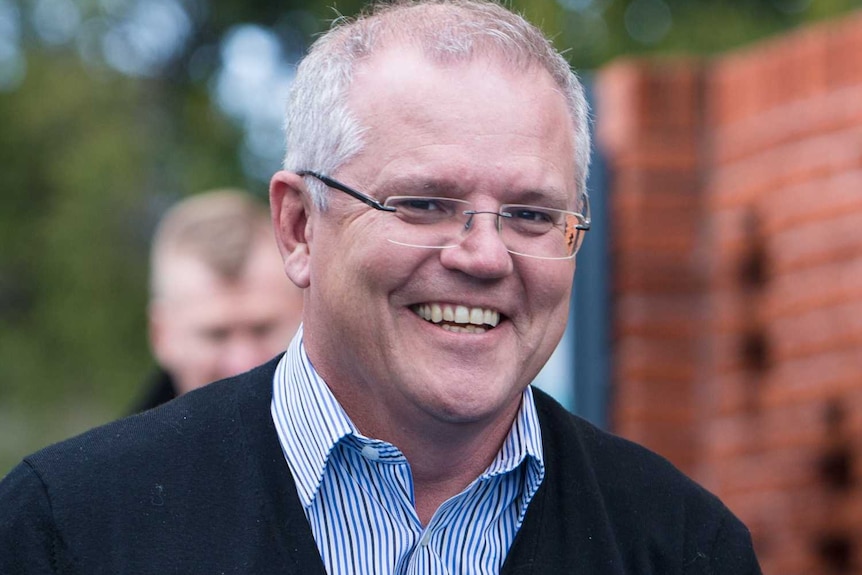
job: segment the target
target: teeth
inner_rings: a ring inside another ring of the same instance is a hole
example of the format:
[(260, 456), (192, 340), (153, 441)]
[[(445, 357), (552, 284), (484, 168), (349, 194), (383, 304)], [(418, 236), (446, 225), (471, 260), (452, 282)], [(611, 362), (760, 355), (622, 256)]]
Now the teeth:
[(430, 317), (426, 318), (435, 323), (440, 323), (443, 318), (443, 311), (440, 305), (436, 304), (432, 304), (430, 307)]
[(465, 324), (470, 322), (470, 313), (467, 307), (463, 306), (456, 306), (455, 311), (455, 323)]
[(445, 330), (456, 333), (462, 333), (481, 334), (486, 332), (485, 328), (472, 325), (469, 324), (463, 327), (459, 326), (454, 326), (447, 324), (445, 324), (441, 327)]
[(484, 322), (484, 311), (479, 308), (473, 308), (470, 312), (470, 323), (476, 325), (482, 325)]
[(495, 311), (489, 310), (485, 310), (483, 316), (483, 323), (493, 326), (496, 326), (499, 320), (499, 313)]
[(499, 322), (499, 312), (494, 310), (476, 307), (471, 308), (461, 305), (454, 306), (446, 304), (431, 303), (414, 306), (414, 311), (425, 320), (435, 323), (447, 322), (442, 327), (447, 330), (459, 333), (484, 333), (487, 328), (482, 326), (495, 327)]

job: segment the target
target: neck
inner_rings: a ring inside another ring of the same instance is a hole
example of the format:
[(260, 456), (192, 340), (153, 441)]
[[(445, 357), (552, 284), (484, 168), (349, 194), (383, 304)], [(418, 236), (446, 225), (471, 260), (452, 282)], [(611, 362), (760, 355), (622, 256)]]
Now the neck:
[(444, 449), (436, 449), (432, 452), (425, 447), (419, 446), (415, 449), (408, 447), (401, 449), (410, 464), (413, 477), (415, 507), (418, 516), (423, 525), (427, 525), (438, 508), (446, 501), (462, 492), (486, 470), (500, 449), (504, 437), (498, 440), (467, 442), (458, 445), (448, 444)]
[(373, 425), (363, 425), (370, 420), (361, 417), (353, 420), (363, 434), (389, 442), (399, 448), (409, 462), (413, 479), (416, 512), (423, 525), (427, 524), (441, 504), (460, 493), (482, 474), (496, 457), (509, 433), (520, 406), (519, 401), (504, 417), (498, 417), (490, 422), (453, 423), (435, 421), (424, 426), (418, 425), (415, 418), (396, 426), (380, 425), (380, 419), (370, 419)]

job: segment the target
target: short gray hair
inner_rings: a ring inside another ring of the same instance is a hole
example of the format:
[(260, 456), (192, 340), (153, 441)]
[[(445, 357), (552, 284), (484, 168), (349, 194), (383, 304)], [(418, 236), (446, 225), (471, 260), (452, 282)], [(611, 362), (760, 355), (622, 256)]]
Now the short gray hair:
[[(354, 20), (341, 19), (334, 22), (332, 28), (315, 42), (298, 68), (289, 100), (286, 119), (286, 150), (284, 168), (291, 171), (308, 170), (331, 174), (362, 151), (364, 127), (357, 120), (348, 105), (348, 94), (357, 65), (382, 48), (397, 42), (419, 46), (432, 61), (443, 63), (469, 61), (478, 56), (503, 57), (509, 66), (522, 71), (538, 65), (549, 73), (566, 100), (573, 124), (577, 189), (579, 194), (585, 192), (590, 154), (589, 112), (582, 85), (568, 63), (537, 27), (492, 0), (397, 0), (375, 5)], [(309, 188), (316, 205), (322, 209), (326, 206), (326, 188), (317, 181), (309, 181)]]

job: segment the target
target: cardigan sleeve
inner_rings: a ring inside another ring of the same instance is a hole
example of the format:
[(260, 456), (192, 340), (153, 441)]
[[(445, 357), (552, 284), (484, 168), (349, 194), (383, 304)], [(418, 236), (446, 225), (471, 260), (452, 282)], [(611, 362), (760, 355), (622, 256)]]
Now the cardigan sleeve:
[(707, 573), (718, 575), (729, 573), (740, 575), (761, 575), (761, 570), (754, 551), (750, 534), (747, 528), (734, 516), (728, 514), (723, 520), (716, 536), (709, 559), (709, 569)]
[(0, 573), (13, 573), (23, 575), (38, 575), (59, 573), (63, 562), (63, 546), (54, 524), (50, 501), (45, 487), (39, 475), (24, 461), (11, 471), (0, 483)]
[(761, 575), (761, 570), (754, 551), (749, 530), (729, 511), (725, 509), (716, 528), (700, 548), (697, 544), (701, 534), (706, 537), (707, 533), (695, 534), (687, 540), (687, 558), (683, 565), (684, 575)]

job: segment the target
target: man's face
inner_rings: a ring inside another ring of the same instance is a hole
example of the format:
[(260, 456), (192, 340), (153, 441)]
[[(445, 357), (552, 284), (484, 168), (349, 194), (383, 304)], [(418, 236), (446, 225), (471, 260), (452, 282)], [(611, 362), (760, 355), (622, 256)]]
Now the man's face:
[(275, 247), (261, 239), (241, 275), (236, 281), (227, 281), (197, 259), (179, 254), (169, 255), (163, 270), (168, 280), (162, 297), (151, 303), (150, 314), (151, 344), (158, 363), (172, 376), (179, 393), (184, 393), (219, 379), (243, 372), (270, 359), (286, 348), (301, 319), (301, 291), (286, 278)]
[[(372, 209), (345, 194), (332, 191), (328, 212), (313, 211), (308, 225), (309, 277), (305, 338), (310, 359), (362, 430), (373, 433), (436, 422), (508, 425), (518, 407), (522, 392), (552, 353), (564, 331), (575, 261), (540, 260), (509, 254), (500, 240), (493, 215), (478, 214), (470, 231), (458, 246), (440, 250), (408, 247), (387, 242), (387, 228), (396, 216)], [(496, 212), (503, 203), (575, 207), (575, 174), (572, 123), (562, 96), (545, 71), (512, 72), (492, 59), (440, 67), (410, 49), (385, 51), (360, 67), (350, 93), (351, 108), (367, 131), (364, 151), (332, 176), (381, 200), (394, 195), (447, 196), (471, 201), (474, 209)], [(461, 322), (434, 323), (419, 316), (418, 309), (436, 305), (499, 314), (499, 324), (481, 333), (468, 333)]]

